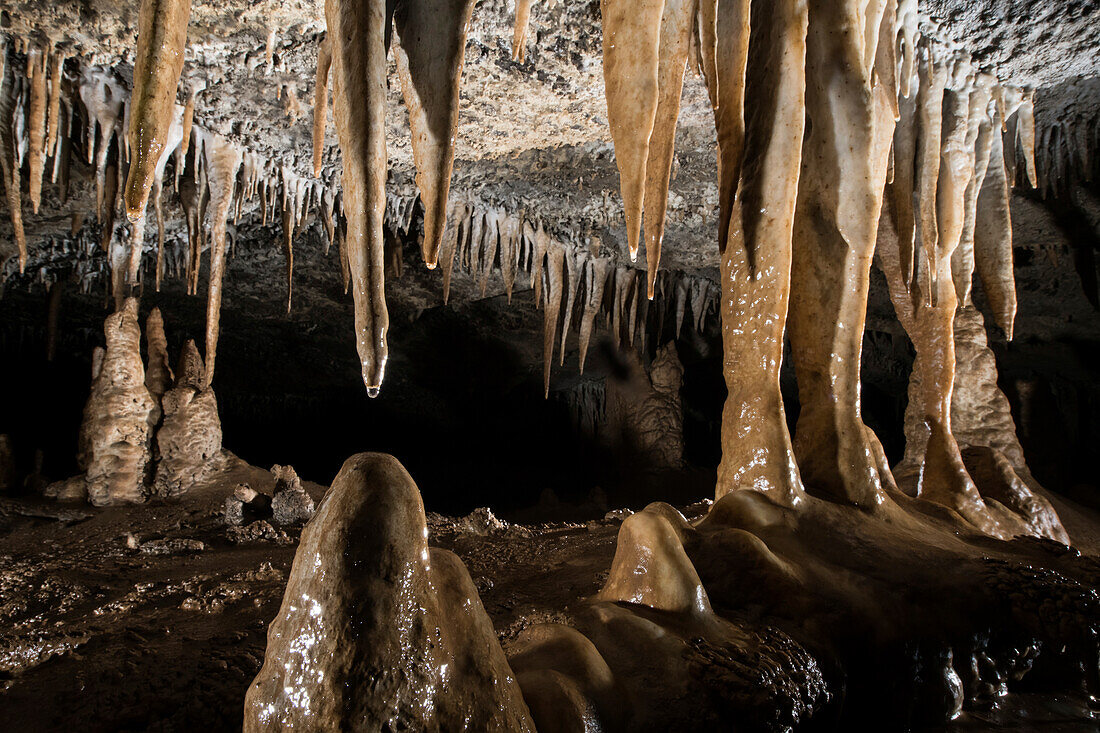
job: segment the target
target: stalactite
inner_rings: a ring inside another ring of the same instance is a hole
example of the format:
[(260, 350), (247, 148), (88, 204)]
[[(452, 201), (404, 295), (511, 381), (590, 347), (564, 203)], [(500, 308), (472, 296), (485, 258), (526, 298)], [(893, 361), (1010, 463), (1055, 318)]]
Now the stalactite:
[(389, 320), (385, 301), (383, 224), (385, 203), (386, 156), (385, 137), (386, 75), (386, 36), (389, 20), (384, 3), (376, 0), (368, 4), (346, 0), (326, 0), (325, 6), (329, 40), (333, 59), (334, 115), (343, 161), (342, 197), (347, 229), (345, 244), (355, 305), (356, 341), (365, 385), (369, 395), (376, 396), (380, 389), (388, 356), (387, 335)]
[[(1026, 89), (1018, 113), (1020, 143), (1023, 150), (1027, 178), (1032, 188), (1038, 188), (1038, 179), (1035, 156), (1035, 128), (1034, 105), (1034, 89)], [(1084, 145), (1080, 149), (1087, 152), (1088, 146)]]
[(276, 40), (276, 28), (270, 28), (266, 37), (264, 56), (266, 73), (271, 74), (274, 64), (274, 56)]
[(206, 374), (206, 386), (210, 386), (214, 374), (219, 334), (222, 291), (225, 267), (226, 227), (236, 179), (241, 162), (241, 154), (238, 148), (227, 140), (217, 135), (204, 136), (203, 147), (212, 210), (212, 235), (205, 336)]
[(745, 77), (749, 46), (750, 12), (750, 0), (722, 0), (717, 7), (716, 25), (715, 76), (706, 78), (713, 105), (718, 145), (719, 222), (719, 251), (723, 252), (727, 244), (731, 216), (741, 169), (745, 132), (744, 103)]
[(807, 9), (801, 0), (753, 1), (744, 100), (746, 115), (745, 155), (731, 215), (729, 238), (720, 259), (724, 373), (728, 394), (722, 417), (722, 454), (716, 491), (718, 497), (742, 487), (769, 492), (779, 501), (797, 505), (803, 492), (786, 425), (779, 381), (787, 300), (789, 296), (792, 230), (805, 117), (805, 65)]
[(605, 287), (610, 263), (610, 259), (605, 257), (592, 257), (587, 260), (587, 269), (584, 308), (581, 323), (579, 341), (579, 371), (583, 376), (586, 355), (594, 328), (596, 316), (602, 308)]
[(500, 211), (494, 208), (485, 210), (480, 265), (480, 289), (482, 297), (486, 295), (488, 284), (494, 263), (497, 257), (499, 233), (499, 221)]
[[(183, 119), (183, 133), (181, 145), (182, 156), (186, 156), (190, 146), (196, 100), (196, 91), (193, 87), (189, 93), (184, 112)], [(177, 177), (184, 166), (180, 165), (177, 168)]]
[(879, 33), (865, 33), (865, 27), (892, 29), (893, 17), (886, 17), (885, 4), (868, 4), (853, 0), (810, 0), (806, 56), (806, 108), (809, 122), (803, 147), (795, 220), (792, 264), (789, 330), (801, 405), (794, 442), (799, 468), (806, 484), (839, 500), (865, 507), (875, 506), (885, 499), (876, 452), (872, 449), (860, 410), (860, 366), (870, 277), (869, 268), (875, 244), (893, 127), (896, 98), (892, 75), (879, 73), (894, 66), (892, 38), (879, 45)]
[(1016, 299), (1013, 268), (1012, 233), (1011, 213), (1009, 208), (1010, 184), (1005, 171), (1002, 136), (996, 132), (1001, 122), (999, 112), (994, 110), (988, 163), (977, 200), (974, 240), (974, 252), (975, 264), (996, 322), (1011, 340), (1016, 309)]
[[(911, 69), (908, 88), (909, 94), (899, 99), (899, 115), (893, 139), (893, 176), (891, 181), (889, 201), (896, 224), (900, 248), (900, 261), (901, 275), (907, 290), (912, 287), (915, 262), (915, 250), (917, 233), (914, 200), (916, 189), (916, 174), (915, 163), (917, 152), (918, 96), (919, 78)], [(915, 54), (915, 50), (910, 50), (910, 58)], [(909, 58), (911, 68), (913, 60)], [(901, 88), (906, 89), (904, 82)]]
[(658, 74), (662, 14), (664, 3), (660, 0), (601, 0), (603, 31), (603, 65), (609, 124), (615, 147), (616, 164), (619, 170), (630, 257), (635, 260), (640, 240), (645, 189), (647, 157), (658, 105)]
[(563, 263), (565, 252), (563, 247), (555, 242), (548, 248), (547, 255), (546, 282), (546, 305), (544, 313), (544, 396), (548, 399), (552, 358), (560, 313), (562, 293)]
[[(65, 56), (61, 51), (56, 49), (50, 54), (49, 75), (49, 90), (47, 116), (47, 136), (46, 149), (48, 153), (57, 157), (57, 150), (58, 132), (60, 124), (61, 90)], [(56, 175), (52, 181), (56, 182)]]
[(284, 257), (286, 290), (286, 312), (289, 316), (292, 307), (293, 285), (294, 255), (293, 245), (295, 226), (295, 213), (296, 201), (293, 189), (293, 178), (284, 165), (281, 169), (281, 176), (283, 180), (282, 199), (280, 210), (282, 230), (282, 245)]
[(974, 243), (978, 198), (988, 165), (992, 138), (992, 125), (989, 110), (992, 99), (992, 77), (982, 73), (977, 78), (969, 99), (968, 126), (966, 142), (968, 155), (972, 157), (972, 173), (964, 195), (964, 221), (959, 243), (953, 256), (951, 266), (957, 298), (960, 306), (970, 302), (972, 276), (975, 267), (974, 254)]
[[(85, 67), (78, 93), (89, 115), (85, 147), (88, 163), (94, 163), (96, 184), (96, 211), (97, 221), (103, 220), (104, 212), (107, 159), (112, 141), (120, 130), (125, 110), (126, 93), (112, 73), (93, 67)], [(98, 139), (94, 134), (98, 128)]]
[(442, 261), (442, 280), (443, 304), (447, 304), (449, 300), (450, 285), (460, 230), (469, 225), (468, 213), (466, 204), (462, 202), (457, 202), (452, 205), (452, 210), (447, 218), (447, 222), (440, 253)]
[(327, 38), (319, 42), (314, 91), (313, 114), (313, 177), (319, 177), (322, 171), (325, 133), (326, 127), (328, 100), (328, 80), (331, 63), (331, 55)]
[(559, 366), (563, 366), (566, 352), (566, 342), (572, 320), (577, 295), (580, 283), (580, 276), (583, 266), (583, 260), (584, 256), (582, 252), (566, 253), (565, 260), (567, 280), (566, 285), (566, 297), (560, 344), (560, 355)]
[(511, 59), (521, 64), (525, 63), (526, 55), (526, 43), (532, 0), (515, 0), (515, 12)]
[(467, 27), (475, 0), (417, 0), (398, 4), (394, 19), (400, 44), (396, 51), (398, 74), (409, 115), (414, 161), (417, 170), (416, 181), (424, 208), (423, 257), (429, 269), (436, 267), (439, 248), (445, 226), (459, 105), (459, 94)]
[(615, 276), (614, 299), (610, 329), (613, 342), (618, 348), (622, 342), (624, 319), (628, 317), (629, 297), (633, 291), (636, 272), (633, 268), (626, 266), (621, 266), (616, 269)]
[(647, 297), (652, 299), (655, 280), (660, 260), (667, 207), (669, 183), (674, 155), (675, 136), (689, 43), (696, 0), (665, 0), (660, 30), (658, 75), (658, 98), (652, 131), (648, 143), (648, 157), (645, 168), (644, 199), (645, 214), (644, 218), (647, 265)]
[(46, 143), (47, 75), (45, 53), (34, 48), (28, 58), (28, 65), (31, 70), (29, 103), (27, 120), (29, 151), (29, 172), (28, 195), (33, 213), (37, 214), (41, 203), (41, 192), (45, 162), (47, 154)]
[(502, 274), (508, 303), (511, 304), (512, 295), (516, 274), (519, 252), (518, 244), (521, 227), (521, 219), (513, 215), (505, 215), (499, 219), (499, 239), (500, 243), (499, 254)]
[(925, 280), (921, 285), (926, 297), (934, 299), (936, 270), (934, 264), (938, 233), (936, 201), (942, 147), (941, 140), (943, 100), (946, 81), (946, 68), (938, 50), (929, 39), (922, 38), (918, 50), (918, 66), (919, 84), (917, 101), (918, 139), (918, 164), (916, 169), (917, 211), (917, 231)]
[(541, 306), (542, 300), (541, 296), (542, 292), (542, 276), (544, 261), (550, 242), (549, 234), (546, 232), (541, 220), (535, 234), (535, 242), (534, 261), (531, 270), (531, 278), (534, 290), (534, 297), (536, 308)]
[(134, 79), (130, 105), (129, 143), (133, 152), (124, 194), (126, 214), (131, 221), (143, 218), (156, 167), (165, 147), (173, 119), (178, 82), (183, 66), (191, 4), (189, 0), (142, 0), (139, 13), (137, 44), (134, 66)]
[[(17, 90), (20, 83), (15, 70), (11, 64), (6, 64), (0, 80), (0, 170), (3, 174), (3, 181), (14, 238), (18, 251), (18, 264), (20, 274), (24, 273), (27, 257), (27, 249), (22, 218), (21, 187), (21, 177), (13, 131), (17, 99), (20, 95)], [(5, 48), (2, 55), (6, 58), (8, 50)]]

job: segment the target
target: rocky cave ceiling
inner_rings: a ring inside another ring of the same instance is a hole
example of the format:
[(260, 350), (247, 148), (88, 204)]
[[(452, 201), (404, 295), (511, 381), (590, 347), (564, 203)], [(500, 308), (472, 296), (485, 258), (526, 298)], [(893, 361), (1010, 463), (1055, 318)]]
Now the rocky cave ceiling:
[[(505, 0), (481, 0), (474, 9), (467, 37), (452, 193), (540, 215), (558, 238), (581, 242), (595, 235), (604, 248), (625, 260), (626, 238), (604, 96), (598, 0), (550, 0), (533, 4), (524, 63), (512, 61), (513, 3)], [(311, 174), (312, 103), (318, 43), (325, 30), (322, 4), (297, 0), (193, 2), (180, 102), (195, 90), (195, 121), (255, 153), (270, 166), (286, 165), (303, 177)], [(936, 22), (923, 27), (934, 36), (959, 43), (1003, 82), (1036, 88), (1038, 127), (1069, 114), (1084, 121), (1095, 120), (1098, 100), (1095, 78), (1100, 67), (1100, 23), (1093, 3), (1026, 0), (931, 0), (920, 4), (921, 13)], [(718, 194), (714, 176), (714, 127), (703, 79), (689, 72), (684, 84), (663, 262), (670, 270), (715, 267), (715, 220)], [(100, 0), (61, 3), (15, 0), (4, 10), (4, 32), (17, 39), (48, 40), (88, 61), (112, 67), (127, 83), (131, 82), (138, 4)], [(388, 192), (413, 194), (413, 170), (407, 113), (390, 56), (387, 150), (391, 165)], [(27, 219), (30, 241), (69, 230), (68, 219), (54, 215)], [(324, 178), (338, 171), (340, 158), (331, 121), (326, 136)]]

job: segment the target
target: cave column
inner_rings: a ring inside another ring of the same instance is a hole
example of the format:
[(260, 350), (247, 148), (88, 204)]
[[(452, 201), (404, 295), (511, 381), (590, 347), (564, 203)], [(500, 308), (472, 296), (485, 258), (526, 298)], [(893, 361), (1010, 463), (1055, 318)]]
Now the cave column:
[(722, 418), (722, 458), (718, 469), (717, 498), (739, 488), (765, 491), (787, 504), (798, 504), (803, 492), (785, 420), (779, 378), (790, 285), (792, 231), (805, 117), (805, 62), (807, 11), (805, 0), (754, 1), (751, 5), (750, 34), (745, 91), (745, 153), (731, 213), (729, 233), (721, 253), (723, 366), (728, 395)]
[[(803, 148), (793, 247), (790, 335), (801, 404), (794, 444), (801, 474), (807, 485), (836, 499), (870, 507), (883, 501), (882, 482), (890, 480), (876, 437), (862, 422), (860, 400), (860, 365), (869, 283), (869, 268), (875, 244), (895, 117), (893, 31), (897, 8), (852, 0), (809, 0), (806, 104), (809, 124)], [(881, 39), (870, 31), (882, 27)]]

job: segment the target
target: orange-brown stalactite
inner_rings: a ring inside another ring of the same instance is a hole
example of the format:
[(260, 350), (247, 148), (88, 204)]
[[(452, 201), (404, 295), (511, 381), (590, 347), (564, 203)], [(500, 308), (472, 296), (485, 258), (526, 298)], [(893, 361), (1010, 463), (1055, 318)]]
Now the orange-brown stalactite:
[(549, 235), (546, 231), (541, 220), (535, 233), (534, 261), (531, 270), (531, 281), (533, 285), (534, 293), (534, 297), (536, 308), (540, 307), (542, 302), (542, 276), (544, 261), (550, 241)]
[(48, 154), (57, 155), (58, 130), (60, 122), (61, 88), (65, 59), (64, 53), (55, 50), (50, 54), (49, 75), (49, 98), (47, 114), (47, 133), (46, 150)]
[(532, 0), (515, 0), (515, 15), (512, 46), (511, 59), (520, 63), (525, 63), (526, 53), (526, 40), (532, 3)]
[(975, 267), (974, 254), (974, 243), (978, 198), (988, 165), (992, 140), (992, 124), (989, 110), (992, 97), (991, 88), (993, 80), (989, 75), (981, 74), (977, 78), (969, 99), (969, 114), (966, 144), (968, 154), (973, 157), (973, 173), (967, 185), (964, 198), (964, 221), (959, 243), (952, 258), (952, 274), (955, 284), (956, 293), (960, 306), (970, 303), (973, 271)]
[[(196, 90), (192, 89), (188, 95), (188, 99), (185, 106), (182, 125), (182, 138), (181, 147), (182, 155), (186, 156), (190, 143), (193, 124), (196, 99)], [(181, 164), (176, 172), (178, 177), (178, 170), (183, 168)]]
[(658, 81), (663, 0), (601, 0), (603, 31), (603, 66), (609, 125), (614, 144), (627, 230), (629, 252), (632, 260), (636, 258), (640, 240), (645, 192), (647, 158), (658, 105)]
[(131, 150), (131, 161), (124, 194), (126, 214), (133, 221), (144, 214), (157, 163), (165, 146), (172, 121), (178, 82), (184, 61), (191, 0), (142, 0), (138, 20), (138, 41), (134, 66), (134, 83), (131, 97), (128, 139)]
[(386, 202), (385, 187), (387, 168), (385, 132), (386, 80), (386, 32), (389, 22), (385, 0), (326, 0), (325, 7), (332, 62), (334, 97), (334, 116), (343, 160), (342, 199), (346, 228), (346, 253), (355, 308), (356, 343), (364, 382), (369, 395), (376, 396), (380, 389), (388, 356), (387, 335), (389, 320), (385, 297), (383, 228)]
[(203, 147), (206, 162), (205, 167), (210, 194), (210, 202), (213, 208), (209, 283), (206, 319), (206, 386), (210, 385), (214, 375), (220, 324), (221, 299), (225, 268), (226, 231), (228, 215), (241, 158), (240, 150), (227, 140), (217, 135), (204, 136)]
[[(1027, 180), (1032, 188), (1036, 188), (1038, 184), (1038, 179), (1035, 158), (1035, 128), (1034, 105), (1034, 89), (1026, 89), (1024, 93), (1024, 97), (1018, 112), (1019, 136), (1024, 155)], [(1088, 146), (1084, 144), (1081, 148), (1080, 154), (1087, 156), (1088, 152)], [(1083, 168), (1088, 169), (1087, 164)]]
[(519, 250), (518, 246), (521, 228), (521, 219), (514, 215), (506, 215), (500, 219), (499, 225), (500, 255), (501, 271), (504, 282), (508, 304), (511, 304), (512, 295), (518, 263)]
[(728, 393), (722, 417), (722, 453), (716, 490), (717, 497), (742, 488), (768, 492), (778, 501), (792, 505), (800, 502), (803, 491), (787, 429), (779, 382), (790, 281), (792, 234), (805, 116), (805, 75), (807, 8), (803, 0), (752, 1), (744, 106), (746, 122), (744, 152), (736, 198), (731, 206), (729, 235), (724, 252), (720, 255), (722, 295), (721, 300), (725, 379)]
[(921, 290), (926, 298), (934, 298), (936, 293), (934, 282), (937, 274), (934, 262), (938, 234), (936, 201), (940, 168), (943, 100), (947, 74), (944, 61), (940, 57), (941, 53), (929, 39), (922, 38), (918, 48), (918, 68), (919, 86), (917, 94), (917, 161), (915, 170), (917, 242), (920, 246), (920, 268), (913, 268), (924, 273)]
[(20, 274), (24, 272), (27, 258), (27, 250), (22, 218), (21, 179), (17, 155), (13, 121), (16, 107), (16, 85), (20, 83), (16, 76), (17, 72), (11, 63), (6, 65), (0, 78), (0, 170), (3, 174), (3, 183), (15, 240), (18, 251), (18, 261)]
[(715, 62), (715, 79), (711, 94), (716, 101), (714, 112), (718, 146), (719, 224), (719, 252), (724, 251), (727, 242), (731, 215), (741, 170), (745, 133), (744, 104), (745, 78), (750, 30), (750, 0), (722, 0), (717, 6), (717, 40)]
[(661, 253), (667, 206), (669, 185), (673, 162), (675, 137), (682, 89), (692, 25), (695, 0), (665, 0), (661, 25), (658, 72), (658, 102), (649, 144), (644, 193), (644, 222), (647, 265), (647, 298), (652, 299)]
[(988, 162), (976, 203), (974, 239), (974, 257), (976, 269), (980, 278), (996, 323), (1004, 330), (1008, 338), (1012, 338), (1015, 314), (1017, 309), (1013, 264), (1011, 212), (1009, 206), (1011, 187), (1005, 169), (1003, 139), (998, 130), (1001, 121), (999, 112), (994, 110)]
[(449, 300), (451, 279), (460, 231), (461, 229), (464, 237), (469, 227), (469, 211), (467, 205), (462, 202), (452, 203), (452, 210), (448, 218), (440, 253), (442, 264), (442, 277), (443, 301), (446, 306)]
[(41, 201), (41, 192), (45, 162), (47, 154), (46, 143), (47, 78), (45, 53), (36, 49), (29, 55), (28, 64), (31, 70), (29, 103), (27, 116), (29, 159), (28, 197), (34, 214), (38, 213)]
[[(718, 0), (699, 0), (695, 4), (695, 18), (691, 41), (698, 44), (698, 71), (703, 77), (706, 84), (711, 105), (717, 109), (719, 102), (719, 84), (717, 68), (717, 55), (718, 33), (717, 29), (719, 4)], [(689, 50), (689, 64), (696, 63)]]
[[(885, 500), (876, 452), (872, 449), (860, 410), (860, 368), (870, 275), (894, 122), (892, 77), (876, 73), (876, 49), (878, 34), (864, 33), (864, 27), (883, 25), (883, 7), (854, 0), (809, 0), (806, 96), (808, 126), (803, 149), (794, 229), (789, 330), (801, 404), (794, 443), (802, 478), (808, 485), (838, 500), (865, 507), (875, 506)], [(880, 66), (893, 67), (894, 61), (890, 52)]]
[(331, 63), (331, 55), (327, 38), (319, 42), (314, 92), (313, 113), (313, 177), (319, 177), (322, 171), (325, 133), (327, 117), (328, 97), (328, 81)]
[(566, 276), (567, 276), (564, 315), (562, 322), (562, 332), (560, 340), (560, 352), (559, 367), (564, 365), (566, 350), (566, 342), (573, 316), (577, 293), (579, 289), (580, 279), (584, 256), (582, 252), (575, 252), (565, 254)]
[(395, 52), (402, 91), (409, 113), (414, 161), (417, 169), (416, 180), (424, 209), (423, 258), (429, 268), (435, 268), (445, 226), (454, 154), (454, 142), (459, 110), (459, 94), (467, 28), (475, 0), (418, 0), (399, 4), (394, 19), (400, 43)]

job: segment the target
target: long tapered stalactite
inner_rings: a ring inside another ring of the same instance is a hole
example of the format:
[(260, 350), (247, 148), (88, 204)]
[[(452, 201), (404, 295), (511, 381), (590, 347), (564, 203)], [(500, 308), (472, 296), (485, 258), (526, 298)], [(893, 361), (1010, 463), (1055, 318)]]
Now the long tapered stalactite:
[(127, 217), (133, 221), (144, 215), (157, 164), (165, 147), (172, 122), (178, 83), (183, 66), (191, 4), (189, 0), (142, 0), (138, 22), (138, 41), (134, 66), (134, 81), (130, 106), (129, 143), (132, 157), (125, 189), (124, 200)]

